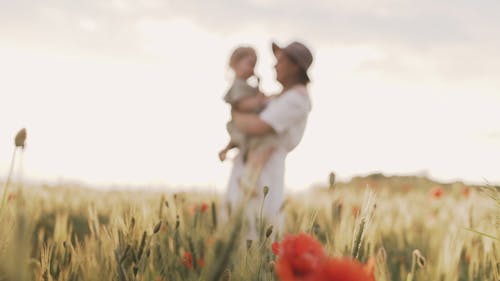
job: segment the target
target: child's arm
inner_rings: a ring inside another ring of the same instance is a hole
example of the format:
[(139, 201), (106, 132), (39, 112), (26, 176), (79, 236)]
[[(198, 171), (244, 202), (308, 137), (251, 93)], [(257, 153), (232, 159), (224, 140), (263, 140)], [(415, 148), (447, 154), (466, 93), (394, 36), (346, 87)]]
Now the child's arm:
[(268, 99), (263, 93), (259, 92), (256, 95), (249, 97), (244, 98), (234, 104), (233, 108), (238, 111), (243, 112), (254, 112), (263, 107), (266, 103)]

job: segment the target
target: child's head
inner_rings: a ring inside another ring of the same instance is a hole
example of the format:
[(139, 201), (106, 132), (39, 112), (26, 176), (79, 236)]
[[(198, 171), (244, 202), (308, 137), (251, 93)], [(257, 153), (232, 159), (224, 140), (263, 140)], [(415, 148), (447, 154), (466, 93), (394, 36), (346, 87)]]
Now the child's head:
[(247, 79), (254, 75), (254, 69), (256, 64), (257, 58), (256, 51), (251, 47), (243, 46), (235, 49), (230, 57), (229, 64), (230, 68), (234, 71), (236, 77), (242, 79)]

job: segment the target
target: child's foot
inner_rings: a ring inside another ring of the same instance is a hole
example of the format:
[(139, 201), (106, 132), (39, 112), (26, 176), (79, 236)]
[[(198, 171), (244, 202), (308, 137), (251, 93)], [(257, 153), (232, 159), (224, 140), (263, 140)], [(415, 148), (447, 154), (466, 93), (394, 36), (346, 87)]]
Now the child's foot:
[(227, 150), (223, 150), (219, 152), (219, 158), (221, 162), (225, 161), (227, 154)]

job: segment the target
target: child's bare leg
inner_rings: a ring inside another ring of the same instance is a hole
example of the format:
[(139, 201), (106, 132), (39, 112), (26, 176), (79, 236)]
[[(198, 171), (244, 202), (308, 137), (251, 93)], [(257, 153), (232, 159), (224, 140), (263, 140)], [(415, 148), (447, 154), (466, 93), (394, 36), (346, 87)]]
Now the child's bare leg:
[(243, 183), (250, 192), (252, 197), (257, 197), (259, 193), (258, 186), (258, 182), (262, 169), (269, 159), (273, 151), (273, 147), (269, 147), (271, 148), (259, 149), (249, 151), (243, 179)]
[(233, 148), (237, 147), (238, 146), (234, 143), (230, 141), (226, 146), (226, 147), (219, 152), (219, 158), (222, 163), (226, 158), (227, 154), (227, 152)]
[(269, 159), (274, 149), (273, 147), (270, 147), (266, 148), (261, 148), (255, 149), (249, 152), (248, 157), (248, 166), (262, 169)]

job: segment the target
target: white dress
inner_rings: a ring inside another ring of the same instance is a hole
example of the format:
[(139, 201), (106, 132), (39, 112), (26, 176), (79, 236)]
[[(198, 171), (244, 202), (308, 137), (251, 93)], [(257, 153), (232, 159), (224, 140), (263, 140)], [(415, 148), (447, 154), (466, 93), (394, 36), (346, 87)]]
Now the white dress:
[[(264, 110), (259, 115), (260, 119), (270, 125), (278, 135), (278, 145), (274, 150), (268, 161), (263, 168), (258, 183), (259, 193), (259, 197), (252, 199), (246, 209), (251, 227), (255, 220), (259, 215), (260, 207), (262, 203), (263, 187), (268, 186), (269, 192), (264, 201), (263, 214), (266, 220), (266, 224), (273, 224), (275, 231), (281, 231), (284, 223), (284, 216), (279, 210), (284, 200), (284, 184), (285, 162), (287, 154), (295, 148), (302, 138), (307, 123), (308, 115), (311, 110), (311, 101), (305, 86), (295, 86), (278, 96), (271, 99)], [(233, 166), (229, 180), (226, 196), (227, 201), (231, 206), (233, 210), (243, 197), (242, 191), (239, 186), (239, 181), (244, 171), (244, 165), (241, 154), (238, 154), (233, 161)], [(252, 230), (248, 237), (250, 240), (255, 238), (256, 232)]]

